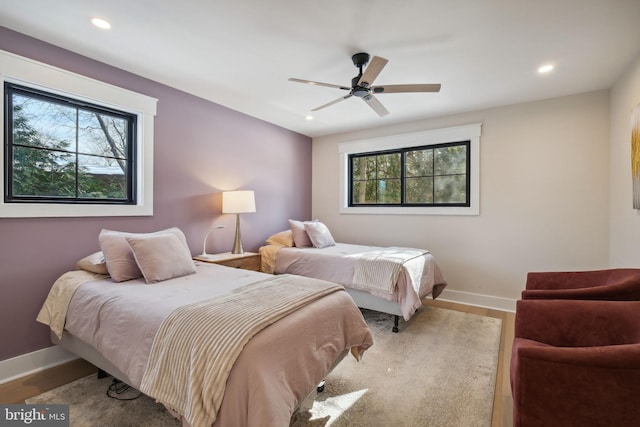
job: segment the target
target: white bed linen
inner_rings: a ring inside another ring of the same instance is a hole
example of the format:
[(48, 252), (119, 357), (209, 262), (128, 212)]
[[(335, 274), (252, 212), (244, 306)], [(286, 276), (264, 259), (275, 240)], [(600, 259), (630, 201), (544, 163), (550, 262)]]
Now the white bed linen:
[(271, 268), (274, 274), (282, 274), (286, 273), (321, 279), (341, 284), (346, 287), (367, 292), (377, 297), (390, 301), (397, 302), (400, 306), (403, 318), (408, 321), (413, 314), (422, 304), (421, 300), (430, 294), (435, 298), (447, 284), (438, 265), (432, 254), (425, 250), (421, 256), (413, 257), (404, 264), (393, 292), (389, 293), (379, 291), (354, 283), (354, 274), (359, 256), (371, 252), (378, 253), (385, 248), (380, 247), (342, 243), (324, 248), (303, 248), (268, 245), (260, 248), (260, 252), (263, 256), (263, 270), (269, 270), (270, 266), (265, 266), (265, 260), (272, 259), (274, 264)]

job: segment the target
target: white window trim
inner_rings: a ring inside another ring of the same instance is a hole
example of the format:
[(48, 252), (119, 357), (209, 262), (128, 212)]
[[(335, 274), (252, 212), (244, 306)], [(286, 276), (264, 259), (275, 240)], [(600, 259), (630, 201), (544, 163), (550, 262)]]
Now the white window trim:
[[(480, 147), (481, 123), (462, 126), (383, 137), (379, 138), (341, 143), (338, 147), (340, 162), (340, 203), (339, 210), (341, 214), (367, 214), (434, 215), (479, 215), (480, 161)], [(348, 207), (348, 188), (349, 184), (348, 165), (349, 155), (370, 152), (462, 141), (470, 140), (470, 149), (471, 153), (470, 164), (471, 183), (469, 207), (414, 207), (384, 206)]]
[[(157, 99), (121, 88), (58, 68), (0, 50), (0, 92), (4, 100), (4, 81), (31, 87), (127, 112), (137, 116), (137, 189), (137, 203), (132, 205), (28, 203), (5, 203), (4, 197), (0, 197), (0, 217), (80, 217), (103, 216), (153, 216), (153, 158), (154, 138), (153, 133), (157, 104)], [(0, 152), (0, 184), (4, 190), (4, 147)], [(4, 140), (4, 102), (0, 102), (0, 134)]]

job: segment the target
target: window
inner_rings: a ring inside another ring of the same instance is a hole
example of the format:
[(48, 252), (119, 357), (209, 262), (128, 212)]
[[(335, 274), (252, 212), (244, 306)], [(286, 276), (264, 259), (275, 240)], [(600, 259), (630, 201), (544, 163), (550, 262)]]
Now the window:
[(4, 140), (0, 154), (0, 182), (3, 193), (0, 199), (0, 217), (78, 217), (101, 216), (153, 216), (153, 134), (157, 100), (153, 98), (0, 50), (0, 90), (3, 100), (0, 104), (0, 134)]
[(340, 157), (340, 213), (351, 214), (380, 214), (479, 215), (479, 188), (480, 142), (481, 124), (469, 125), (341, 143), (338, 148)]
[(136, 197), (134, 181), (136, 165), (134, 158), (136, 142), (136, 115), (19, 85), (5, 82), (5, 126), (6, 131), (5, 156), (5, 203), (81, 203), (136, 204)]
[(469, 141), (400, 149), (389, 152), (379, 152), (350, 155), (349, 171), (350, 189), (349, 206), (368, 206), (383, 205), (406, 206), (469, 206), (470, 200), (469, 186), (470, 170)]

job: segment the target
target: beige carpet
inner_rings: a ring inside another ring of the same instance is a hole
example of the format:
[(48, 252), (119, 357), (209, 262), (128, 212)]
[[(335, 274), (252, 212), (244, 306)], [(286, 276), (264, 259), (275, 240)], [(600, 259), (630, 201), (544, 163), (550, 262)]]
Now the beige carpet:
[[(408, 322), (401, 322), (398, 335), (391, 332), (391, 316), (363, 311), (374, 335), (374, 345), (359, 363), (349, 356), (327, 377), (325, 391), (319, 395), (311, 411), (294, 414), (291, 427), (366, 426), (417, 427), (421, 426), (454, 427), (475, 427), (490, 426), (501, 329), (501, 320), (432, 307), (424, 307)], [(180, 425), (163, 407), (145, 396), (131, 401), (119, 401), (105, 396), (111, 379), (96, 380), (95, 376), (91, 376), (30, 399), (27, 403), (70, 403), (71, 427), (115, 426), (119, 427), (134, 426), (175, 426)]]
[[(70, 405), (69, 416), (71, 427), (174, 427), (182, 425), (162, 405), (158, 404), (152, 399), (144, 395), (134, 400), (117, 400), (107, 396), (107, 391), (112, 381), (111, 377), (98, 380), (96, 375), (92, 375), (26, 400), (28, 404), (57, 403)], [(133, 397), (139, 393), (132, 388), (131, 391), (121, 394), (120, 397)]]

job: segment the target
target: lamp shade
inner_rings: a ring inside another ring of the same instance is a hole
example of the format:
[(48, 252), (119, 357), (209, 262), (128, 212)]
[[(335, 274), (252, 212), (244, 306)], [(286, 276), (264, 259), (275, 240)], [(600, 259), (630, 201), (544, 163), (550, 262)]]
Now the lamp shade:
[(222, 193), (222, 213), (245, 213), (256, 212), (255, 204), (254, 191), (249, 190), (243, 191), (237, 190), (239, 191), (227, 191)]

